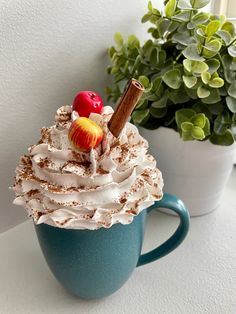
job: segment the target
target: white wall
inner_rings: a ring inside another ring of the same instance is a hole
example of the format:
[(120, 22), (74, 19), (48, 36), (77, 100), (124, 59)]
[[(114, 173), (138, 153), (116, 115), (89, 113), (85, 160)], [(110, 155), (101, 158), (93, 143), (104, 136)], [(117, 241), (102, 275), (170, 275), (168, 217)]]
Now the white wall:
[(26, 219), (25, 211), (21, 207), (12, 205), (14, 193), (7, 188), (13, 183), (14, 170), (20, 156), (26, 152), (28, 146), (36, 142), (39, 137), (39, 128), (52, 123), (55, 111), (59, 106), (70, 103), (77, 91), (85, 89), (95, 90), (104, 95), (103, 91), (107, 83), (105, 69), (108, 63), (106, 50), (113, 42), (113, 34), (117, 31), (127, 34), (133, 33), (142, 38), (146, 32), (146, 25), (140, 24), (140, 18), (146, 11), (146, 0), (54, 0), (0, 0), (0, 104), (1, 108), (0, 121), (0, 194), (1, 205), (0, 210), (0, 232)]

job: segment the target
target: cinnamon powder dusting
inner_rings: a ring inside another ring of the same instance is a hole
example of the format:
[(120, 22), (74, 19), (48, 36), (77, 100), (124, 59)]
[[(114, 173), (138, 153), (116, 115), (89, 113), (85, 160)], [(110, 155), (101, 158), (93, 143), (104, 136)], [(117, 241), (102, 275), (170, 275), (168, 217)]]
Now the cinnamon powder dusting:
[(123, 197), (120, 198), (119, 201), (122, 205), (123, 204), (127, 202), (127, 198), (123, 196)]
[(34, 195), (39, 193), (40, 191), (37, 189), (31, 189), (31, 190), (26, 193), (26, 194), (28, 197), (32, 197)]
[(137, 215), (137, 211), (132, 209), (128, 210), (126, 210), (126, 213), (134, 215)]
[(43, 127), (42, 129), (41, 127), (41, 139), (43, 143), (48, 143), (50, 146), (52, 143), (50, 131), (50, 128)]
[(110, 172), (106, 170), (105, 171), (102, 167), (98, 167), (97, 172), (97, 173), (102, 175), (103, 174), (107, 174)]
[(45, 168), (49, 166), (50, 162), (50, 159), (49, 161), (48, 157), (44, 158), (40, 158), (40, 162), (39, 160), (38, 165), (40, 168)]

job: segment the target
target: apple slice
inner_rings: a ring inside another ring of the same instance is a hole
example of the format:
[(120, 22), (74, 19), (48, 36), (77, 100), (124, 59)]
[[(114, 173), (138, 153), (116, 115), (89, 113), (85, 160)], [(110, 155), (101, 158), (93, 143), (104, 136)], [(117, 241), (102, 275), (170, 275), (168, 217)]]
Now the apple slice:
[(78, 119), (74, 120), (71, 124), (68, 134), (68, 137), (73, 147), (79, 150), (84, 152), (88, 152), (93, 148), (97, 147), (101, 142), (103, 138), (103, 131), (99, 125), (90, 119), (85, 117), (79, 117)]

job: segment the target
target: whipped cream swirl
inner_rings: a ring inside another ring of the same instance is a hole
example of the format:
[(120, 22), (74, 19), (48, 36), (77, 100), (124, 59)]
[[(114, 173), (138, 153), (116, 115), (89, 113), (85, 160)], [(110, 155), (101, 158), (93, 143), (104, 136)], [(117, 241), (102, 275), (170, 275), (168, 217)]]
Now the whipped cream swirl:
[(104, 107), (101, 114), (92, 113), (89, 118), (101, 126), (104, 132), (104, 138), (101, 144), (96, 148), (87, 153), (75, 151), (68, 139), (68, 131), (72, 121), (71, 106), (63, 106), (57, 110), (55, 118), (55, 125), (41, 129), (41, 138), (39, 142), (28, 149), (28, 155), (22, 156), (19, 164), (16, 169), (15, 182), (13, 188), (16, 194), (14, 203), (25, 207), (36, 224), (44, 223), (58, 227), (76, 229), (89, 229), (93, 230), (102, 227), (108, 228), (117, 223), (127, 224), (132, 222), (134, 216), (138, 215), (142, 210), (150, 206), (157, 200), (162, 198), (163, 181), (161, 173), (156, 167), (156, 162), (152, 156), (147, 153), (148, 147), (147, 141), (139, 135), (137, 128), (133, 124), (127, 123), (118, 140), (108, 131), (107, 124), (113, 113), (113, 109), (108, 106)]

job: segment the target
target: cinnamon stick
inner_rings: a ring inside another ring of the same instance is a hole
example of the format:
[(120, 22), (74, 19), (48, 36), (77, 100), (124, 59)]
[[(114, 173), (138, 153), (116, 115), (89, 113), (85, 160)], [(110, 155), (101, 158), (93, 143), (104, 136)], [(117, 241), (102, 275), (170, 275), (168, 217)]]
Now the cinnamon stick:
[(143, 86), (140, 82), (135, 79), (131, 79), (118, 104), (115, 111), (112, 116), (108, 124), (108, 127), (110, 131), (115, 137), (119, 137), (120, 134), (125, 124), (128, 120), (134, 108), (142, 95), (144, 91), (144, 87)]

